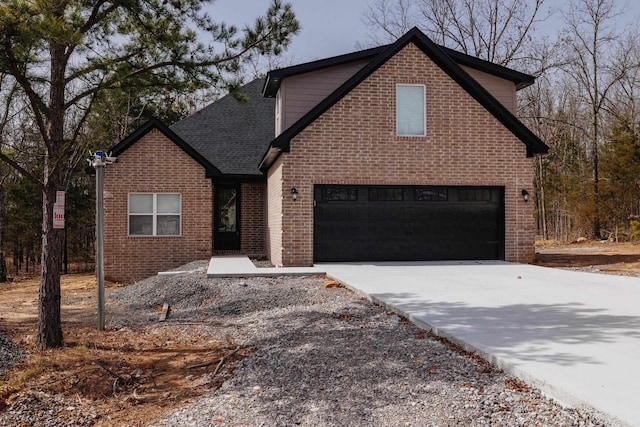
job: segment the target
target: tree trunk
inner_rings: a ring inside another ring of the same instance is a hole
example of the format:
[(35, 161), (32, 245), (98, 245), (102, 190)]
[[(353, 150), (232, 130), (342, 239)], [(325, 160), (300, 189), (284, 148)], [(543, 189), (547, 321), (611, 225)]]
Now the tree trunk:
[[(601, 238), (600, 231), (600, 209), (599, 186), (599, 166), (598, 149), (600, 109), (600, 103), (601, 101), (599, 87), (599, 50), (598, 45), (600, 29), (600, 23), (597, 17), (594, 23), (591, 61), (592, 59), (593, 81), (592, 127), (592, 143), (593, 185), (593, 236), (596, 240)], [(596, 11), (596, 18), (600, 13), (600, 3), (598, 3), (598, 8)]]
[[(62, 182), (62, 170), (65, 158), (64, 147), (65, 101), (65, 72), (66, 62), (64, 45), (52, 44), (50, 48), (51, 58), (51, 80), (49, 96), (49, 113), (47, 127), (47, 152), (45, 158), (43, 186), (43, 217), (40, 290), (37, 347), (41, 349), (62, 346), (63, 341), (61, 321), (61, 299), (60, 278), (62, 259), (62, 229), (53, 229), (53, 212), (57, 191), (63, 189)], [(61, 16), (64, 12), (64, 3), (60, 3), (59, 10), (55, 13)]]
[(21, 268), (20, 262), (21, 258), (21, 248), (17, 242), (14, 242), (13, 261), (14, 268), (17, 274), (20, 272)]
[(4, 248), (4, 232), (5, 210), (4, 187), (4, 178), (0, 183), (0, 282), (7, 282), (7, 271), (5, 255)]
[(68, 248), (67, 231), (65, 227), (64, 231), (63, 244), (63, 267), (64, 265), (63, 271), (65, 275), (68, 274)]
[(543, 240), (548, 240), (547, 221), (546, 205), (545, 196), (544, 171), (542, 162), (542, 158), (541, 156), (538, 157), (539, 175), (539, 193), (538, 197), (539, 211), (539, 219), (542, 230), (542, 236)]
[(61, 186), (60, 179), (61, 175), (57, 169), (48, 178), (45, 167), (45, 176), (46, 180), (43, 192), (43, 231), (42, 238), (41, 279), (39, 295), (39, 306), (38, 329), (36, 344), (38, 349), (42, 349), (62, 346), (63, 340), (61, 322), (61, 299), (60, 278), (62, 243), (62, 230), (53, 228), (53, 209), (56, 198), (56, 192)]
[(593, 237), (596, 239), (601, 239), (600, 208), (599, 185), (599, 161), (598, 152), (599, 124), (598, 122), (599, 110), (594, 108), (593, 114), (594, 116), (593, 120), (592, 149), (593, 184)]

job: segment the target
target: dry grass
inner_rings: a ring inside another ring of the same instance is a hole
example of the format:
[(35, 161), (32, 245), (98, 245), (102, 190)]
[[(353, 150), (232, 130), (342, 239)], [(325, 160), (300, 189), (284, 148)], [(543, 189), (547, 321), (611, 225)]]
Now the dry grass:
[[(146, 425), (161, 418), (167, 411), (221, 384), (230, 372), (224, 370), (213, 376), (219, 360), (237, 348), (235, 343), (187, 330), (175, 331), (166, 322), (137, 327), (133, 326), (119, 330), (98, 331), (95, 325), (95, 278), (89, 275), (63, 276), (62, 285), (63, 328), (65, 340), (64, 347), (39, 352), (34, 350), (32, 343), (35, 335), (36, 306), (38, 282), (34, 279), (0, 286), (0, 311), (6, 334), (27, 347), (27, 359), (6, 375), (0, 387), (0, 409), (28, 391), (42, 391), (62, 394), (76, 399), (82, 405), (103, 415), (96, 425)], [(227, 366), (248, 354), (248, 350), (242, 349), (224, 360)], [(214, 361), (210, 365), (194, 369), (186, 366)]]

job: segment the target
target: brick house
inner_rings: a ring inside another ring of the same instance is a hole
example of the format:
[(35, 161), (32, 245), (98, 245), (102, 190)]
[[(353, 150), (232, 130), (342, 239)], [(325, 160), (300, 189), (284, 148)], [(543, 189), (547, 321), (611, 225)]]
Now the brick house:
[(242, 88), (246, 101), (227, 96), (170, 127), (152, 119), (112, 149), (120, 161), (105, 170), (105, 270), (108, 278), (130, 281), (213, 254), (239, 253), (267, 257), (276, 265), (301, 266), (327, 261), (433, 260), (490, 259), (524, 262), (532, 260), (534, 232), (533, 204), (525, 195), (532, 193), (533, 173), (532, 156), (546, 152), (548, 147), (515, 117), (516, 91), (533, 83), (533, 77), (437, 45), (415, 28), (393, 44), (276, 70)]

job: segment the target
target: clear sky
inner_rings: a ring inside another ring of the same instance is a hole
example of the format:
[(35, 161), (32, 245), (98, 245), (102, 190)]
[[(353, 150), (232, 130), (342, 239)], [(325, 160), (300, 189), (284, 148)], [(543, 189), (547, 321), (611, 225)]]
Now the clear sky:
[[(361, 18), (370, 0), (284, 0), (291, 3), (302, 28), (299, 34), (295, 36), (288, 52), (292, 58), (292, 64), (302, 63), (358, 50), (357, 42), (365, 43), (367, 39), (367, 30), (362, 22)], [(222, 21), (242, 27), (246, 24), (251, 24), (256, 17), (264, 13), (270, 4), (271, 0), (216, 0), (207, 9), (215, 21)]]
[[(358, 44), (369, 45), (367, 30), (361, 19), (371, 0), (283, 0), (292, 4), (302, 28), (299, 34), (295, 36), (287, 54), (292, 65), (355, 51), (359, 49)], [(271, 0), (215, 0), (207, 9), (214, 20), (237, 25), (241, 28), (245, 25), (252, 23), (255, 17), (264, 13), (270, 4)], [(617, 7), (629, 7), (631, 11), (618, 18), (621, 22), (636, 23), (640, 12), (640, 0), (614, 0)], [(557, 12), (553, 18), (541, 26), (541, 30), (553, 35), (559, 30), (561, 19)], [(544, 7), (546, 12), (551, 8), (555, 8), (567, 1), (547, 0)]]

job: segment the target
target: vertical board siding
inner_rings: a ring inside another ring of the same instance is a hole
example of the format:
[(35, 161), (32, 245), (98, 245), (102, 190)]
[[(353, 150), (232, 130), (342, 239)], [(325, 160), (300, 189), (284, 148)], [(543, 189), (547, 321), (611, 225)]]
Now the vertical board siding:
[(283, 125), (282, 130), (287, 129), (346, 81), (367, 64), (368, 61), (359, 61), (352, 63), (341, 65), (286, 78), (282, 82), (280, 91), (282, 103), (281, 118)]
[(516, 112), (516, 88), (514, 83), (508, 80), (471, 68), (462, 66), (462, 68), (501, 103), (514, 115)]

